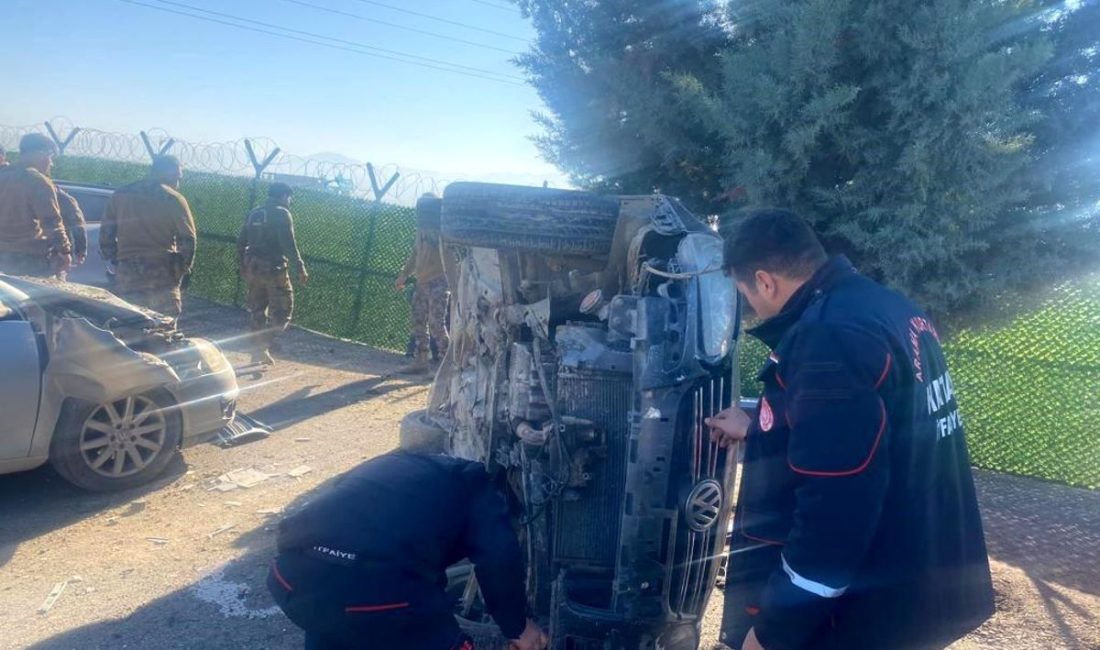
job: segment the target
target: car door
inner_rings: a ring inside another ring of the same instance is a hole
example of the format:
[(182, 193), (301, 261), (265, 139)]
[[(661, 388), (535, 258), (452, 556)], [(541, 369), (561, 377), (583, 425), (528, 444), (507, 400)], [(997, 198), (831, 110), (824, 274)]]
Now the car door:
[(42, 370), (39, 346), (33, 326), (0, 300), (0, 460), (28, 457), (38, 416), (41, 393)]
[(99, 231), (102, 218), (106, 205), (111, 195), (110, 191), (98, 188), (90, 188), (66, 184), (62, 182), (57, 184), (75, 198), (80, 206), (86, 221), (85, 229), (88, 242), (87, 258), (84, 264), (72, 268), (67, 276), (69, 281), (110, 289), (105, 263), (101, 256), (99, 246)]

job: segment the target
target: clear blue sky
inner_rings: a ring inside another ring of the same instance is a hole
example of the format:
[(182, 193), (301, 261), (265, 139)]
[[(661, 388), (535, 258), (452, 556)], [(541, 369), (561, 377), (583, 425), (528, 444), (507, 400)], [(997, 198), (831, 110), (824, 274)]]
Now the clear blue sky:
[[(0, 0), (4, 7), (0, 27), (7, 63), (0, 84), (0, 124), (34, 124), (55, 116), (68, 116), (74, 124), (103, 130), (129, 132), (159, 127), (186, 141), (224, 141), (247, 136), (271, 138), (287, 152), (302, 155), (333, 151), (358, 160), (474, 177), (513, 174), (560, 183), (560, 174), (541, 159), (527, 137), (539, 132), (529, 113), (542, 107), (534, 90), (514, 78), (515, 86), (242, 30), (113, 0)], [(530, 25), (504, 0), (379, 0), (385, 4), (515, 37), (507, 38), (403, 13), (363, 0), (136, 0), (172, 10), (197, 13), (183, 4), (329, 37), (520, 78), (507, 52), (468, 45), (318, 10), (309, 4), (513, 51), (523, 51), (533, 34)]]

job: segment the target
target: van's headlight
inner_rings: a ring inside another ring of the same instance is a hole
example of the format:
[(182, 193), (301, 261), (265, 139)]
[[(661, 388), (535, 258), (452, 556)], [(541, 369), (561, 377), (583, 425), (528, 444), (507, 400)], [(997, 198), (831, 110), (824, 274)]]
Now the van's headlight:
[(700, 321), (700, 351), (702, 360), (711, 363), (718, 363), (730, 352), (735, 331), (737, 311), (737, 295), (729, 278), (722, 272), (723, 258), (723, 246), (721, 237), (708, 233), (689, 233), (681, 241), (677, 255), (681, 268), (695, 276), (697, 280)]

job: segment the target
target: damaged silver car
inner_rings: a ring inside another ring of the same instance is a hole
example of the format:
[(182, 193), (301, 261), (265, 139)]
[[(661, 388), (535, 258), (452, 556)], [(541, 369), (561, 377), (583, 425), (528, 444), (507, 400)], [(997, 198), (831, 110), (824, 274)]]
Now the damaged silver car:
[[(737, 294), (721, 271), (722, 239), (674, 198), (659, 195), (610, 197), (580, 192), (471, 183), (449, 185), (439, 205), (439, 230), (452, 293), (450, 350), (435, 380), (427, 411), (411, 415), (403, 425), (403, 437), (442, 435), (453, 455), (483, 462), (506, 484), (516, 506), (515, 522), (527, 551), (529, 605), (548, 628), (557, 650), (696, 650), (701, 620), (719, 568), (728, 518), (734, 459), (711, 442), (703, 420), (729, 406), (738, 394), (735, 354), (740, 319)], [(461, 615), (474, 631), (483, 623), (475, 587), (457, 584)], [(456, 569), (454, 582), (471, 574)]]
[(215, 343), (182, 335), (168, 319), (126, 303), (104, 290), (71, 283), (0, 275), (0, 430), (0, 474), (28, 470), (49, 462), (68, 481), (85, 489), (101, 491), (128, 489), (158, 477), (181, 448), (207, 439), (234, 419), (238, 389), (234, 371)]

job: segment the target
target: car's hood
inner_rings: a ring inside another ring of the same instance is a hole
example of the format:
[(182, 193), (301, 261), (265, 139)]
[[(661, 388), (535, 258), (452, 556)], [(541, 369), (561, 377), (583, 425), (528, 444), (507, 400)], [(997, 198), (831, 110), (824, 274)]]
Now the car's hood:
[(25, 294), (36, 304), (47, 310), (63, 309), (78, 313), (86, 317), (92, 322), (102, 327), (118, 324), (137, 329), (153, 329), (172, 328), (170, 319), (126, 302), (108, 291), (86, 285), (55, 280), (4, 275), (0, 274), (0, 284), (6, 284)]

